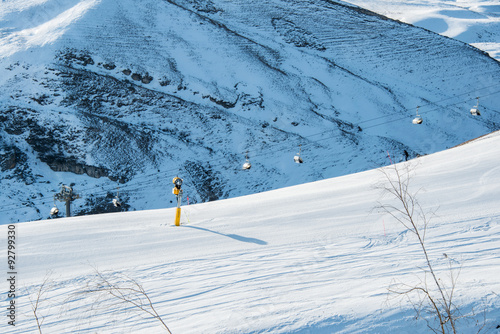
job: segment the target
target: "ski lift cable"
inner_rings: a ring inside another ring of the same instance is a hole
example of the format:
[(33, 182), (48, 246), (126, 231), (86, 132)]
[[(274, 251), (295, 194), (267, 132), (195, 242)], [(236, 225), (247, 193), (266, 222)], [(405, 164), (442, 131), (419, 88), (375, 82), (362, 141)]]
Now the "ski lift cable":
[[(328, 130), (320, 132), (307, 136), (300, 136), (304, 139), (308, 139), (309, 142), (302, 145), (307, 146), (314, 144), (312, 143), (318, 144), (322, 141), (334, 138), (343, 136), (343, 133), (331, 136), (317, 140), (310, 140), (310, 138), (315, 136), (324, 135), (330, 132), (337, 131), (337, 129), (332, 130)], [(420, 114), (427, 114), (431, 112), (438, 111), (450, 106), (454, 106), (465, 103), (470, 102), (471, 98), (466, 100), (461, 101), (451, 104), (438, 106), (430, 110), (419, 111)], [(368, 129), (408, 119), (409, 115), (405, 115), (397, 118), (372, 125), (361, 128), (363, 129)], [(385, 115), (365, 121), (360, 122), (356, 124), (353, 124), (354, 128), (359, 124), (379, 119), (387, 118), (395, 116), (401, 116), (399, 115), (391, 114), (393, 115)], [(484, 95), (483, 97), (500, 93), (500, 90), (495, 92)], [(252, 157), (260, 156), (262, 154), (252, 153)], [(411, 109), (407, 109), (403, 111), (408, 114)], [(438, 103), (450, 99), (448, 98), (434, 103)], [(434, 105), (433, 103), (429, 103), (422, 106)], [(290, 146), (289, 143), (285, 145)], [(465, 95), (465, 93), (460, 95)], [(412, 113), (415, 111), (411, 111)]]
[[(317, 140), (310, 140), (309, 138), (331, 132), (336, 130), (328, 130), (305, 136), (296, 135), (304, 139), (308, 140), (310, 142), (301, 144), (306, 147), (316, 144), (316, 145), (323, 141), (343, 136), (343, 133), (334, 135)], [(125, 184), (121, 186), (123, 192), (128, 192), (142, 189), (143, 185), (139, 186), (134, 184), (142, 179), (146, 179), (159, 174), (156, 172), (154, 173), (144, 174), (139, 177), (132, 180), (133, 183)], [(80, 194), (85, 195), (90, 191), (92, 195), (107, 194), (111, 192), (106, 190), (96, 192), (94, 186), (88, 188), (84, 188), (78, 191)], [(31, 199), (30, 202), (34, 204), (45, 204), (54, 197), (52, 195), (42, 196), (36, 199)], [(363, 129), (368, 129), (403, 120), (408, 119), (408, 116), (398, 118), (366, 127)], [(466, 92), (434, 102), (422, 105), (421, 107), (432, 105), (464, 95), (472, 94), (470, 92)], [(444, 107), (453, 106), (464, 103), (469, 102), (470, 98), (466, 100), (454, 103), (449, 105), (439, 106), (440, 109), (436, 108), (431, 110), (423, 111), (426, 113), (442, 109)], [(12, 207), (23, 208), (26, 206), (20, 206), (16, 203), (4, 205), (0, 211), (1, 212), (10, 211)], [(131, 126), (142, 132), (145, 130), (156, 132), (161, 131), (159, 130), (143, 126), (133, 125)], [(396, 115), (384, 115), (375, 118), (359, 122), (353, 125), (361, 124), (379, 119), (390, 117)], [(172, 168), (158, 172), (161, 174), (168, 174), (178, 170), (178, 168)], [(482, 98), (500, 93), (500, 90), (479, 96), (476, 97)], [(493, 85), (480, 88), (474, 90), (475, 92), (500, 85), (500, 84)], [(248, 152), (253, 157), (264, 156), (267, 153), (261, 153), (259, 154)], [(488, 107), (488, 110), (500, 114), (500, 111)], [(211, 166), (216, 167), (224, 165), (224, 163), (219, 163)], [(279, 143), (278, 145), (282, 145), (291, 146), (288, 144), (283, 144)], [(275, 154), (276, 150), (273, 150), (271, 153)], [(405, 111), (409, 111), (407, 108)], [(67, 112), (65, 113), (72, 114)]]
[[(329, 139), (342, 136), (342, 134), (332, 136), (318, 140), (311, 141), (310, 139), (312, 137), (325, 134), (336, 130), (328, 130), (305, 136), (296, 135), (312, 142), (309, 144), (304, 144), (306, 147), (313, 143), (318, 144), (325, 139)], [(408, 116), (399, 117), (399, 118), (376, 124), (363, 128), (368, 129), (396, 122), (402, 120), (407, 119)], [(432, 105), (461, 96), (470, 94), (470, 92), (467, 92), (443, 99), (435, 102), (424, 104), (419, 107), (424, 107)], [(460, 104), (465, 103), (471, 101), (469, 99), (452, 104), (443, 106), (436, 107), (434, 109), (421, 112), (426, 114), (431, 112), (440, 110), (444, 107), (454, 106)], [(352, 125), (354, 126), (376, 120), (390, 117), (395, 115), (383, 115), (375, 118), (363, 121)], [(244, 151), (254, 157), (262, 156), (264, 154), (259, 154), (254, 151)], [(498, 84), (489, 86), (476, 89), (474, 91), (482, 90), (500, 85)], [(482, 98), (499, 93), (500, 93), (500, 90), (498, 91), (480, 96)], [(146, 179), (158, 173), (156, 173), (142, 175)], [(161, 173), (165, 173), (172, 172), (173, 169), (169, 169), (161, 172)], [(148, 128), (149, 130), (156, 132), (160, 130)], [(404, 112), (410, 112), (410, 109), (405, 109)], [(289, 146), (289, 144), (283, 144), (283, 146)], [(138, 126), (134, 126), (137, 128), (142, 129)], [(216, 167), (220, 165), (212, 165)], [(274, 152), (277, 150), (273, 150), (272, 154)], [(272, 144), (270, 145), (277, 146)], [(224, 163), (219, 164), (223, 165)]]
[[(456, 98), (463, 95), (470, 95), (470, 92), (466, 92), (452, 97), (450, 97), (434, 102), (423, 104), (419, 106), (420, 108), (430, 106), (434, 106), (437, 104), (450, 99)], [(423, 111), (425, 112), (420, 111), (420, 113), (427, 113), (440, 110), (445, 107), (453, 106), (465, 103), (470, 102), (471, 99), (467, 99), (456, 103), (442, 106), (437, 106), (431, 110)], [(352, 124), (354, 126), (374, 121), (376, 120), (389, 118), (393, 116), (399, 116), (399, 114), (391, 114), (387, 115), (384, 115)], [(403, 120), (408, 118), (408, 116), (403, 116), (393, 120), (389, 120), (386, 122), (380, 123), (367, 127), (363, 127), (363, 129), (367, 129), (386, 124), (392, 123), (396, 121)], [(314, 136), (318, 136), (334, 130), (328, 130), (320, 132), (304, 137), (306, 138), (310, 138)], [(484, 97), (500, 93), (500, 90), (491, 93), (480, 96), (480, 97)], [(493, 87), (495, 86), (499, 86), (500, 84), (498, 84), (476, 89), (475, 91)], [(413, 112), (414, 108), (410, 108), (408, 109), (404, 109), (403, 113)]]
[[(450, 97), (434, 102), (425, 104), (420, 107), (432, 105), (451, 99), (464, 95), (470, 94), (472, 92), (465, 92), (452, 97)], [(395, 122), (401, 120), (408, 118), (406, 116), (397, 119), (373, 125), (365, 128), (366, 129), (372, 128), (378, 126)], [(356, 124), (361, 124), (375, 120), (380, 119), (391, 117), (393, 115), (384, 115), (373, 119), (362, 121)], [(318, 133), (307, 136), (299, 136), (307, 139), (316, 136), (324, 134), (334, 130), (327, 130)], [(160, 130), (143, 126), (141, 127), (134, 125), (134, 129), (135, 128), (141, 131), (145, 128), (150, 131), (157, 132)], [(474, 90), (475, 92), (500, 85), (499, 83), (494, 85), (486, 86), (487, 87), (478, 88)], [(247, 152), (252, 155), (252, 157), (260, 156), (262, 154), (257, 154), (251, 151)], [(153, 173), (151, 174), (147, 174), (142, 177), (146, 178), (146, 179), (158, 173)], [(500, 92), (500, 91), (490, 93), (479, 97), (483, 97), (495, 94)], [(466, 100), (452, 105), (468, 102), (470, 100)], [(166, 170), (161, 173), (171, 172), (173, 170)], [(322, 140), (317, 140), (313, 142), (318, 143)], [(434, 110), (429, 110), (424, 113), (428, 113)], [(407, 109), (403, 112), (408, 112), (411, 110)], [(447, 107), (445, 106), (440, 106), (439, 108)], [(435, 110), (440, 110), (441, 109), (436, 108)], [(354, 123), (353, 126), (357, 126)]]
[[(435, 106), (435, 105), (445, 101), (459, 97), (465, 95), (470, 95), (471, 93), (472, 92), (468, 92), (460, 94), (450, 97), (441, 100), (428, 103), (419, 105), (420, 108), (424, 108), (430, 106)], [(358, 124), (362, 124), (380, 119), (386, 118), (392, 116), (390, 115), (384, 115), (371, 119), (366, 120), (356, 123)], [(471, 100), (476, 98), (476, 97), (465, 100), (463, 100), (459, 102), (452, 104), (441, 106), (439, 106), (440, 108), (450, 106), (456, 105), (469, 102)], [(500, 90), (492, 93), (486, 94), (479, 97), (484, 97), (500, 93)], [(500, 86), (500, 84), (497, 84), (490, 86), (475, 90), (475, 91), (493, 87), (498, 86)], [(415, 107), (411, 108), (408, 108), (403, 110), (403, 112), (409, 112), (415, 109)], [(426, 113), (438, 110), (440, 109), (431, 109), (433, 110), (423, 111)]]
[[(324, 141), (343, 136), (344, 133), (337, 134), (317, 140), (310, 140), (311, 137), (326, 134), (336, 130), (328, 130), (307, 136), (300, 136), (301, 138), (310, 141), (303, 144), (304, 147), (308, 147), (312, 145), (317, 145)], [(134, 185), (135, 182), (139, 182), (143, 179), (148, 179), (153, 176), (158, 175), (158, 173), (143, 174), (138, 178), (133, 179), (134, 183), (122, 185), (122, 190), (129, 192), (133, 190), (142, 189)], [(89, 193), (90, 191), (92, 195), (107, 194), (110, 192), (105, 190), (98, 192), (95, 191), (95, 186), (84, 188), (79, 191), (82, 195)], [(375, 124), (364, 128), (364, 129), (368, 129), (388, 124), (407, 119), (409, 117), (405, 116), (390, 120), (384, 122)], [(276, 150), (268, 150), (269, 152), (252, 153), (252, 158), (264, 156), (268, 154), (275, 154)], [(172, 168), (159, 172), (162, 174), (168, 174), (178, 170), (178, 168)], [(461, 104), (470, 101), (470, 99), (445, 106), (439, 106), (439, 108)], [(45, 201), (48, 197), (47, 195), (35, 200), (31, 200), (31, 202), (38, 201)], [(500, 91), (490, 93), (479, 97), (482, 98), (499, 93)], [(391, 115), (384, 115), (384, 116), (373, 119), (372, 120), (390, 117)], [(218, 167), (224, 165), (224, 163), (212, 165), (212, 167)], [(434, 103), (441, 102), (455, 97), (450, 97)], [(428, 110), (424, 113), (428, 113), (435, 110)], [(291, 146), (288, 144), (284, 144), (278, 143), (282, 145)], [(7, 211), (7, 209), (3, 210), (0, 210), (0, 212)], [(430, 102), (425, 105), (432, 105)], [(460, 95), (470, 94), (468, 93), (464, 93)], [(363, 123), (368, 121), (364, 121), (357, 124)], [(153, 128), (149, 130), (155, 131)], [(9, 208), (11, 205), (7, 205)], [(494, 110), (492, 111), (499, 112)], [(489, 86), (488, 88), (493, 86)], [(251, 151), (247, 152), (251, 153)]]
[[(426, 107), (430, 105), (434, 105), (450, 99), (453, 99), (465, 95), (471, 94), (471, 92), (469, 91), (450, 97), (437, 101), (421, 105), (420, 107)], [(393, 115), (385, 115), (378, 117), (356, 123), (358, 124), (353, 124), (354, 126), (357, 125), (362, 124), (376, 120), (390, 117)], [(161, 130), (151, 128), (146, 126), (141, 127), (137, 125), (132, 126), (142, 132), (146, 129), (150, 131), (157, 132)], [(391, 123), (399, 120), (406, 119), (402, 117), (397, 119), (367, 127), (365, 129), (371, 128), (385, 124)], [(500, 85), (500, 84), (496, 84), (492, 85), (474, 89), (474, 92), (480, 91), (486, 89)], [(331, 130), (327, 130), (318, 133), (303, 137), (306, 139), (315, 136), (330, 132)], [(480, 96), (480, 97), (484, 97), (499, 93), (500, 91), (495, 92), (491, 93)], [(437, 108), (434, 110), (423, 111), (426, 113), (437, 110), (441, 110)], [(468, 100), (451, 105), (456, 105), (462, 103), (468, 102), (469, 98)], [(258, 156), (250, 151), (249, 151), (252, 156)], [(408, 112), (412, 109), (405, 109), (404, 112)], [(439, 108), (447, 107), (445, 106), (440, 106)], [(151, 175), (145, 175), (145, 177), (149, 177)]]
[[(82, 188), (79, 192), (83, 195), (90, 191), (94, 195), (103, 194), (107, 194), (110, 192), (104, 190), (99, 192), (95, 192), (95, 185), (90, 188)], [(342, 136), (344, 134), (336, 134), (331, 136), (303, 144), (307, 147), (314, 144), (318, 144), (322, 141), (331, 139)], [(367, 129), (388, 124), (402, 120), (407, 119), (407, 116), (395, 119), (365, 127)], [(133, 184), (122, 185), (122, 190), (130, 191), (140, 189)], [(34, 204), (34, 202), (41, 203), (51, 198), (51, 196), (43, 196), (37, 199), (33, 199), (30, 201)], [(159, 173), (152, 173), (150, 174), (144, 174), (137, 178), (132, 181), (138, 182), (141, 178), (147, 179)], [(300, 136), (305, 139), (330, 132), (335, 130), (329, 130), (306, 136)], [(10, 204), (2, 208), (0, 212), (4, 212), (10, 210), (10, 208), (17, 205), (15, 204)], [(177, 167), (159, 172), (162, 174), (167, 174), (179, 169)], [(471, 93), (464, 93), (459, 95), (441, 100), (433, 103), (438, 103), (459, 96)], [(486, 94), (478, 97), (482, 98), (499, 93), (500, 91), (496, 91), (491, 93)], [(390, 117), (392, 115), (385, 115), (380, 117), (370, 120), (360, 122), (359, 124), (377, 119)], [(467, 102), (471, 99), (465, 100), (447, 106), (453, 106)], [(264, 156), (266, 152), (258, 154), (253, 153), (251, 157)], [(493, 86), (484, 87), (483, 89), (489, 88), (498, 85), (491, 85)], [(223, 163), (211, 166), (216, 167), (224, 164)], [(487, 109), (499, 113), (500, 112), (489, 108)], [(273, 153), (273, 154), (277, 151), (273, 150), (268, 154)], [(435, 110), (429, 110), (424, 113), (428, 113)], [(148, 129), (152, 131), (159, 131), (154, 129)], [(423, 106), (433, 105), (430, 103)], [(133, 126), (135, 127), (141, 129), (139, 126)], [(440, 108), (447, 107), (445, 106), (440, 106)]]
[[(85, 197), (104, 195), (113, 194), (114, 191), (104, 189), (99, 191), (95, 191), (95, 185), (84, 188), (79, 188), (78, 191), (80, 198), (87, 198)], [(120, 184), (120, 192), (124, 194), (142, 191), (146, 185), (154, 184), (152, 181), (141, 182), (138, 184)], [(49, 205), (53, 200), (53, 195), (45, 195), (35, 199), (31, 199), (29, 204), (36, 205)], [(195, 183), (189, 170), (186, 169), (187, 173), (183, 178), (190, 180), (185, 185), (191, 185), (190, 190), (195, 192), (200, 198), (201, 196), (194, 185)], [(5, 212), (17, 209), (25, 209), (27, 206), (20, 206), (17, 202), (3, 206), (0, 210), (0, 212)], [(175, 174), (176, 170), (178, 173), (178, 167), (160, 172), (167, 174)], [(211, 165), (212, 167), (216, 167), (226, 165), (222, 163)], [(329, 137), (332, 138), (338, 137), (337, 135)], [(157, 175), (156, 174), (147, 174), (150, 176)], [(350, 151), (346, 149), (344, 153)], [(233, 162), (238, 163), (233, 158)], [(263, 155), (261, 153), (257, 156)]]
[[(408, 119), (407, 115), (401, 117), (372, 125), (362, 128), (364, 129), (368, 129), (388, 124)], [(334, 138), (343, 136), (345, 134), (343, 133), (337, 134), (328, 137), (313, 141), (310, 140), (309, 143), (305, 143), (304, 146), (308, 146), (314, 144), (320, 144), (320, 142)], [(312, 135), (303, 137), (304, 138), (310, 138), (310, 137), (328, 133), (336, 130), (326, 130)], [(424, 111), (424, 113), (427, 113), (440, 110), (448, 106), (444, 105), (446, 106), (439, 106), (431, 110)], [(465, 103), (471, 101), (469, 99), (462, 101), (458, 102), (448, 105), (449, 106), (453, 106)], [(494, 94), (500, 93), (500, 91), (496, 91), (483, 96), (495, 95)], [(383, 115), (385, 116), (376, 119), (391, 117), (397, 115)], [(262, 155), (254, 153), (252, 156), (255, 157)], [(432, 103), (429, 103), (425, 106), (432, 105)], [(441, 100), (441, 101), (448, 100), (449, 98)]]
[[(365, 129), (371, 128), (395, 122), (402, 120), (407, 119), (407, 116), (391, 120), (366, 127)], [(339, 134), (308, 143), (303, 146), (308, 146), (312, 144), (317, 144), (324, 140), (342, 136), (344, 134)], [(463, 95), (470, 94), (470, 92), (464, 93), (451, 97), (435, 102), (422, 105), (425, 106), (431, 105), (445, 101)], [(327, 133), (333, 130), (328, 130), (304, 137), (303, 138), (307, 139), (311, 137)], [(493, 87), (499, 85), (498, 84), (476, 89), (475, 91)], [(171, 169), (165, 170), (161, 172), (163, 174), (171, 172), (178, 168)], [(383, 115), (385, 116), (378, 117), (373, 120), (377, 119), (386, 118), (393, 115)], [(500, 90), (496, 92), (491, 93), (481, 96), (483, 97), (495, 94), (500, 92)], [(143, 175), (144, 178), (147, 178), (153, 175), (157, 175), (157, 173), (153, 173), (148, 175)], [(252, 157), (262, 156), (263, 154), (252, 153)], [(467, 102), (468, 100), (460, 102), (450, 105), (455, 105)], [(222, 162), (221, 164), (211, 165), (215, 167), (219, 166), (224, 164)], [(357, 124), (365, 123), (372, 120), (366, 120), (368, 121), (363, 121)], [(435, 110), (429, 110), (424, 112), (427, 113)], [(154, 129), (149, 129), (152, 131), (159, 131)], [(246, 154), (250, 153), (252, 152), (247, 150)], [(438, 106), (442, 108), (447, 106)], [(129, 188), (125, 186), (124, 189)], [(275, 152), (275, 150), (272, 151)]]

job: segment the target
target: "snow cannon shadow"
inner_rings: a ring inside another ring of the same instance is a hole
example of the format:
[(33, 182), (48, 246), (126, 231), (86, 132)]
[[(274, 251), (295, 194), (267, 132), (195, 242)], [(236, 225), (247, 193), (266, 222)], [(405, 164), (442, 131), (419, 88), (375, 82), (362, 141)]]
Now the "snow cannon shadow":
[(254, 243), (260, 245), (267, 245), (267, 242), (256, 238), (250, 238), (234, 234), (226, 234), (215, 231), (209, 229), (196, 226), (184, 226), (186, 227), (200, 230), (213, 233), (219, 235), (220, 235), (234, 239), (240, 241), (250, 243)]

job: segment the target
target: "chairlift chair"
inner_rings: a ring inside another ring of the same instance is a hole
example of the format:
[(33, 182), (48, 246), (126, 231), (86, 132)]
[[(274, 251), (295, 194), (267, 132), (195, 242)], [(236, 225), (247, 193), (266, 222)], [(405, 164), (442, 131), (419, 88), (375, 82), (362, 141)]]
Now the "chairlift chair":
[(242, 167), (242, 169), (247, 170), (249, 170), (251, 167), (251, 163), (249, 162), (248, 155), (248, 151), (246, 154), (246, 160)]
[(51, 217), (54, 217), (58, 215), (59, 211), (58, 207), (57, 209), (56, 200), (56, 196), (54, 196), (54, 206), (51, 208), (50, 213)]
[(59, 212), (59, 210), (55, 204), (54, 206), (50, 211), (50, 215), (53, 216), (57, 216)]
[(112, 200), (113, 205), (116, 207), (121, 207), (121, 202), (119, 200), (119, 186), (117, 189), (117, 193), (116, 197)]
[(419, 114), (418, 112), (419, 106), (417, 106), (416, 116), (413, 120), (412, 123), (415, 124), (422, 124), (423, 120), (423, 119)]
[(294, 162), (297, 163), (303, 163), (303, 161), (301, 157), (300, 158), (301, 149), (301, 145), (299, 145), (299, 153), (298, 151), (297, 155), (294, 156)]
[(414, 124), (422, 124), (423, 121), (422, 117), (418, 116), (419, 117), (415, 117), (412, 122)]
[(118, 198), (114, 198), (112, 201), (113, 205), (116, 207), (121, 207), (121, 203), (120, 203)]
[(479, 101), (479, 97), (477, 97), (477, 103), (475, 107), (474, 105), (474, 107), (470, 109), (470, 113), (474, 116), (480, 116), (480, 112), (478, 108)]

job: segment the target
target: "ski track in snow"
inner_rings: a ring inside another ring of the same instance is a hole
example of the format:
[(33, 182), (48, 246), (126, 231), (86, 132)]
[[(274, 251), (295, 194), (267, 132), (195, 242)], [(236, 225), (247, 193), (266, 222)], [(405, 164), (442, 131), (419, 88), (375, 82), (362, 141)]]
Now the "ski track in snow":
[[(397, 160), (405, 148), (418, 153), (430, 153), (489, 131), (498, 123), (496, 63), (475, 50), (423, 30), (367, 16), (327, 2), (269, 1), (269, 12), (248, 1), (195, 2), (191, 1), (146, 2), (139, 8), (131, 2), (63, 0), (32, 1), (6, 1), (0, 27), (0, 53), (11, 54), (11, 46), (18, 51), (10, 64), (7, 58), (0, 80), (5, 90), (1, 101), (9, 113), (7, 123), (23, 134), (5, 135), (5, 160), (15, 156), (13, 148), (17, 148), (26, 161), (14, 170), (7, 170), (2, 181), (13, 191), (6, 197), (0, 223), (47, 218), (60, 184), (75, 183), (83, 198), (74, 203), (74, 210), (82, 213), (96, 210), (89, 198), (100, 200), (109, 212), (108, 192), (116, 192), (117, 182), (54, 171), (39, 160), (44, 153), (75, 158), (77, 162), (105, 168), (119, 175), (132, 173), (121, 194), (127, 197), (132, 209), (153, 209), (171, 206), (170, 181), (173, 173), (186, 173), (185, 191), (200, 203), (207, 199), (203, 176), (199, 177), (186, 161), (203, 166), (209, 162), (207, 175), (224, 186), (217, 198), (227, 198), (322, 179), (388, 164), (384, 150), (390, 149)], [(87, 49), (95, 64), (80, 65), (77, 61), (68, 66), (53, 57), (72, 48), (79, 56)], [(34, 150), (25, 140), (38, 131), (54, 140), (44, 150)], [(484, 117), (473, 119), (467, 110), (477, 94), (484, 94)], [(30, 29), (47, 40), (9, 42), (9, 37)], [(133, 72), (152, 74), (156, 79), (147, 85), (135, 81), (121, 71), (126, 68)], [(415, 105), (428, 104), (420, 110), (426, 120), (420, 128), (411, 124)], [(255, 167), (250, 174), (240, 170), (240, 166), (247, 150)], [(211, 14), (193, 9), (194, 4), (211, 7), (214, 3), (226, 10)], [(300, 144), (305, 163), (299, 167), (289, 163)], [(204, 96), (209, 96), (226, 103), (239, 101), (235, 108), (226, 110)], [(330, 5), (339, 15), (316, 16)], [(103, 108), (82, 110), (77, 104), (88, 105), (90, 100)], [(61, 102), (69, 96), (83, 99), (69, 106)], [(173, 82), (163, 87), (159, 82), (162, 75)], [(83, 80), (75, 85), (71, 75), (82, 76)], [(112, 63), (118, 67), (111, 71), (101, 65)], [(268, 176), (265, 183), (255, 169)], [(47, 105), (36, 103), (45, 95)], [(103, 140), (94, 139), (99, 132), (104, 136)], [(302, 42), (310, 47), (294, 47)], [(438, 2), (426, 2), (430, 8)], [(182, 122), (176, 117), (182, 112)]]
[[(27, 293), (33, 298), (44, 277), (49, 277), (48, 287), (40, 303), (40, 314), (45, 317), (42, 329), (54, 333), (140, 333), (163, 332), (160, 323), (129, 305), (120, 304), (104, 295), (87, 293), (96, 281), (96, 269), (111, 281), (124, 285), (129, 277), (142, 284), (162, 317), (174, 333), (245, 333), (262, 332), (285, 333), (427, 333), (425, 322), (413, 320), (411, 307), (403, 300), (388, 294), (388, 288), (396, 283), (417, 284), (422, 280), (425, 263), (415, 237), (387, 215), (373, 210), (381, 195), (374, 185), (383, 180), (381, 172), (375, 170), (249, 196), (183, 207), (182, 227), (171, 226), (174, 213), (172, 209), (73, 218), (17, 224), (19, 240), (19, 270), (18, 325), (15, 329), (2, 325), (2, 333), (28, 333), (36, 330)], [(454, 293), (456, 302), (466, 314), (477, 308), (486, 309), (486, 329), (493, 333), (499, 317), (499, 284), (496, 273), (500, 267), (500, 210), (496, 202), (499, 197), (498, 161), (500, 132), (480, 140), (409, 162), (414, 168), (412, 189), (420, 190), (418, 197), (426, 210), (436, 210), (426, 233), (426, 243), (431, 260), (439, 277), (446, 281), (451, 269), (459, 277)], [(477, 187), (482, 189), (465, 199), (460, 198), (460, 190), (468, 191)], [(466, 331), (475, 328), (471, 319), (460, 323)]]

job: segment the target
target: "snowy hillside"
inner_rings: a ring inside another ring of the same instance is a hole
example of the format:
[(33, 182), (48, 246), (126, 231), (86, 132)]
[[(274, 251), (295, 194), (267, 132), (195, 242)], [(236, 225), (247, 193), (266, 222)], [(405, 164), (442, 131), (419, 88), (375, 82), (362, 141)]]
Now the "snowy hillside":
[(464, 42), (479, 48), (500, 61), (500, 3), (496, 0), (443, 0), (423, 1), (415, 0), (409, 1), (387, 0), (350, 0), (348, 2), (373, 11), (391, 18), (403, 21)]
[[(415, 236), (407, 231), (388, 214), (376, 209), (378, 203), (396, 204), (375, 186), (386, 180), (379, 169), (242, 197), (182, 207), (182, 226), (173, 226), (175, 211), (171, 209), (86, 216), (16, 224), (17, 280), (16, 327), (8, 326), (5, 317), (0, 326), (1, 333), (35, 333), (37, 327), (30, 304), (39, 294), (38, 315), (43, 333), (166, 333), (160, 322), (134, 307), (95, 291), (105, 287), (96, 274), (96, 270), (109, 282), (125, 289), (133, 279), (147, 292), (159, 314), (173, 333), (429, 333), (425, 319), (432, 320), (426, 311), (416, 320), (414, 310), (407, 300), (387, 293), (393, 283), (418, 284), (425, 279), (425, 262)], [(458, 333), (499, 333), (500, 317), (500, 282), (497, 277), (500, 267), (500, 209), (498, 205), (500, 176), (500, 133), (496, 132), (468, 144), (407, 162), (412, 171), (410, 192), (416, 192), (424, 212), (436, 211), (427, 228), (425, 243), (439, 280), (448, 285), (450, 272), (458, 277), (454, 292), (454, 302), (463, 318), (458, 322)], [(3, 224), (1, 233), (7, 236), (7, 226)], [(407, 164), (401, 163), (398, 168), (403, 171)]]
[[(71, 185), (80, 196), (72, 205), (74, 215), (117, 211), (110, 202), (118, 193), (123, 203), (121, 210), (157, 209), (174, 206), (170, 180), (177, 175), (185, 179), (185, 194), (195, 203), (240, 196), (366, 170), (388, 164), (390, 159), (401, 160), (405, 151), (412, 157), (433, 153), (500, 128), (500, 65), (495, 59), (461, 42), (336, 1), (272, 1), (178, 0), (162, 1), (60, 0), (3, 1), (0, 14), (0, 165), (2, 189), (1, 223), (45, 219), (54, 203), (53, 197), (64, 185)], [(478, 96), (481, 116), (472, 116), (469, 111)], [(418, 108), (425, 121), (420, 125), (411, 124)], [(253, 166), (251, 170), (240, 169), (247, 153)], [(293, 156), (300, 150), (304, 164), (293, 164)]]

